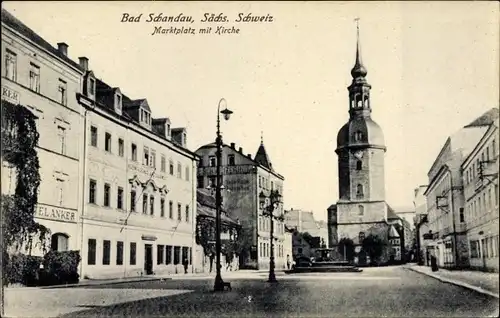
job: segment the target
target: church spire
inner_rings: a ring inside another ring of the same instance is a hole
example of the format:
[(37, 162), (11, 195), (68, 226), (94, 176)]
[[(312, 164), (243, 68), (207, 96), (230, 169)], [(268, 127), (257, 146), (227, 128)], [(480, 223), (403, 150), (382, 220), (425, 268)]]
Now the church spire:
[(270, 160), (266, 150), (265, 149), (263, 141), (263, 133), (261, 130), (261, 143), (259, 147), (255, 156), (254, 160), (261, 165), (271, 170), (273, 170), (273, 168)]
[(361, 47), (359, 33), (359, 18), (355, 19), (357, 26), (357, 38), (356, 57), (355, 64), (352, 70), (351, 69), (351, 74), (354, 79), (362, 77), (364, 78), (367, 74), (367, 71), (362, 62), (361, 51)]

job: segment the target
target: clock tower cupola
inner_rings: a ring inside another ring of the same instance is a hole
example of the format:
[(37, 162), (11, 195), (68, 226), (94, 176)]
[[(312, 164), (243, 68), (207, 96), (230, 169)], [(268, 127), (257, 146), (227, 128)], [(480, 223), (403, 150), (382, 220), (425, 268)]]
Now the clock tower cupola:
[(384, 161), (384, 155), (386, 150), (382, 128), (371, 119), (372, 108), (370, 97), (371, 86), (366, 79), (368, 72), (362, 61), (359, 28), (358, 24), (357, 29), (357, 39), (355, 63), (351, 71), (352, 83), (348, 88), (349, 104), (349, 120), (340, 130), (337, 136), (337, 145), (336, 152), (338, 156), (339, 182), (339, 191), (340, 201), (354, 201), (361, 202), (385, 200)]

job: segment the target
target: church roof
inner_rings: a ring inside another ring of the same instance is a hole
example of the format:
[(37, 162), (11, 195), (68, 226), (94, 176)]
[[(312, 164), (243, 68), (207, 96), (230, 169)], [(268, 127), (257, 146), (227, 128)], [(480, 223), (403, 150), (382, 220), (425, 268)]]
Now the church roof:
[(264, 146), (263, 142), (262, 141), (259, 147), (255, 156), (255, 161), (261, 165), (271, 170), (273, 170), (273, 168), (271, 162), (267, 153)]
[(379, 125), (369, 117), (357, 117), (347, 122), (339, 131), (337, 137), (337, 148), (342, 148), (348, 146), (360, 145), (361, 146), (377, 146), (385, 149), (385, 142), (383, 132)]

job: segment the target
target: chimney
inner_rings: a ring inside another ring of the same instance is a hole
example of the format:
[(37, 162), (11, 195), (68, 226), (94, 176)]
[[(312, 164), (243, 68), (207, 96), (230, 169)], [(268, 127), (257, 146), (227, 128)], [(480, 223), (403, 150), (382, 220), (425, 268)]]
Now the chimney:
[(230, 144), (232, 149), (235, 149), (235, 143), (233, 142)]
[(64, 55), (65, 56), (67, 56), (68, 50), (68, 45), (66, 43), (62, 42), (58, 43), (57, 42), (58, 50), (58, 51)]
[(85, 70), (83, 71), (88, 71), (88, 61), (89, 61), (87, 57), (79, 57), (79, 65)]
[(247, 156), (250, 160), (251, 158), (251, 154), (247, 154)]
[(238, 152), (241, 153), (243, 152), (242, 146), (241, 148), (240, 146)]

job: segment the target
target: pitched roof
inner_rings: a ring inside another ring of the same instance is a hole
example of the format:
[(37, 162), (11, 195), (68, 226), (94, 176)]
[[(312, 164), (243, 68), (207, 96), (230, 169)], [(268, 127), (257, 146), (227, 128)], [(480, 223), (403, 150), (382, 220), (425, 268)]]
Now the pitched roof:
[(47, 51), (55, 55), (60, 59), (81, 71), (82, 72), (84, 71), (82, 67), (78, 64), (62, 53), (56, 48), (54, 47), (35, 32), (6, 10), (2, 8), (1, 19), (2, 23), (4, 23), (8, 26), (14, 29), (21, 34)]
[(273, 170), (273, 168), (271, 162), (267, 153), (264, 146), (263, 142), (262, 141), (259, 147), (255, 156), (255, 161), (261, 165), (271, 170)]
[(497, 108), (492, 108), (473, 121), (469, 124), (463, 127), (465, 128), (483, 126), (488, 126), (492, 124), (495, 120), (499, 118), (499, 109)]

